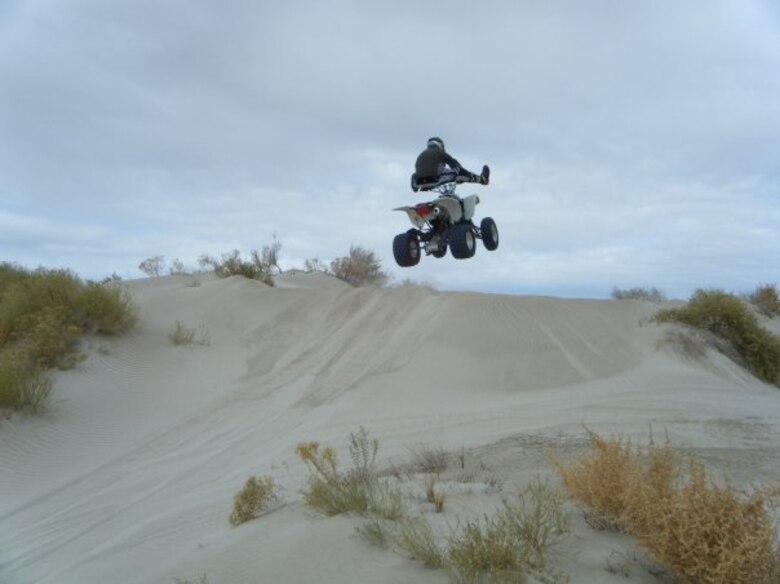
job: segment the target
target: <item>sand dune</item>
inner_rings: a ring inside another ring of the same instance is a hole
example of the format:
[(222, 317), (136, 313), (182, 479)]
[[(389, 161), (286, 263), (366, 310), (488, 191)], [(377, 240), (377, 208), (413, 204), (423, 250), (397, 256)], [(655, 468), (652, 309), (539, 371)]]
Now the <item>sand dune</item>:
[[(646, 438), (649, 426), (667, 430), (674, 443), (707, 459), (739, 483), (776, 479), (780, 468), (780, 390), (761, 383), (717, 352), (697, 361), (684, 358), (662, 342), (667, 328), (645, 322), (658, 307), (638, 301), (602, 301), (437, 292), (417, 286), (382, 289), (354, 289), (328, 276), (297, 273), (281, 275), (275, 288), (240, 278), (221, 280), (175, 276), (127, 283), (142, 312), (139, 330), (120, 340), (91, 339), (87, 344), (89, 358), (75, 370), (57, 374), (53, 407), (41, 418), (14, 418), (0, 422), (0, 583), (166, 582), (208, 574), (210, 582), (444, 582), (447, 578), (394, 554), (373, 549), (352, 536), (357, 518), (321, 519), (304, 508), (299, 495), (307, 474), (293, 452), (298, 441), (315, 440), (342, 447), (348, 434), (362, 425), (380, 440), (382, 463), (408, 459), (410, 445), (434, 444), (466, 453), (501, 479), (507, 489), (549, 469), (545, 448), (573, 451), (584, 448), (583, 423), (601, 431)], [(589, 531), (586, 525), (575, 524), (575, 548), (562, 564), (574, 582), (625, 582), (627, 578), (604, 571), (605, 560), (614, 549), (630, 549), (628, 538)], [(282, 488), (282, 508), (236, 529), (227, 524), (233, 497), (249, 474), (271, 475)], [(208, 334), (209, 344), (174, 348), (166, 336), (177, 319)], [(451, 519), (486, 501), (476, 494), (452, 497)], [(657, 582), (652, 575), (637, 570), (628, 581)]]

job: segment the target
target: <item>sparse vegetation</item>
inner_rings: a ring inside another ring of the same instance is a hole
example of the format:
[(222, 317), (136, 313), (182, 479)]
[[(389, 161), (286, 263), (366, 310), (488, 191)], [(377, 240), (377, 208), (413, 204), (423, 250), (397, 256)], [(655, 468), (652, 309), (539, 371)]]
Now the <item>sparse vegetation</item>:
[(743, 498), (730, 486), (721, 487), (712, 484), (704, 465), (691, 461), (687, 474), (683, 472), (684, 466), (674, 453), (668, 439), (662, 447), (651, 442), (647, 456), (628, 442), (617, 439), (605, 439), (588, 430), (594, 452), (592, 456), (571, 465), (556, 464), (569, 496), (585, 506), (592, 515), (601, 519), (601, 523), (634, 534), (640, 544), (680, 582), (691, 584), (767, 584), (776, 582), (780, 574), (780, 551), (770, 506), (776, 499), (768, 490), (758, 490)]
[(233, 510), (229, 518), (231, 525), (237, 526), (260, 516), (263, 512), (268, 510), (269, 506), (277, 499), (275, 483), (272, 477), (260, 477), (250, 476), (245, 483), (243, 487), (234, 498), (234, 505)]
[(317, 258), (312, 258), (304, 260), (304, 271), (308, 273), (320, 272), (323, 273), (328, 273), (328, 266), (324, 262)]
[(776, 316), (780, 316), (780, 297), (776, 285), (772, 284), (761, 284), (752, 293), (748, 295), (748, 299), (756, 308), (759, 312), (766, 316), (771, 318)]
[(0, 265), (0, 408), (38, 412), (43, 408), (50, 394), (51, 380), (46, 371), (51, 368), (69, 369), (85, 357), (77, 351), (78, 338), (87, 333), (111, 335), (119, 334), (133, 328), (137, 319), (135, 307), (126, 292), (112, 283), (104, 285), (93, 282), (84, 282), (69, 270), (50, 270), (41, 268), (32, 272), (6, 262)]
[(657, 303), (667, 302), (667, 297), (663, 292), (654, 287), (638, 287), (627, 289), (622, 289), (615, 287), (612, 292), (612, 298), (617, 300), (628, 299), (640, 300)]
[(174, 325), (171, 329), (168, 334), (169, 341), (175, 346), (190, 346), (194, 345), (205, 346), (210, 344), (210, 338), (202, 325), (197, 329), (189, 327), (181, 320), (176, 320)]
[(427, 568), (442, 568), (445, 564), (445, 554), (438, 546), (434, 532), (429, 522), (422, 517), (404, 518), (399, 525), (399, 530), (395, 537), (395, 544), (402, 553), (411, 559), (422, 562)]
[(439, 446), (420, 445), (419, 446), (408, 448), (413, 458), (412, 466), (415, 471), (426, 473), (442, 473), (447, 469), (448, 463), (448, 453), (443, 447)]
[(251, 251), (249, 260), (242, 259), (238, 250), (233, 250), (232, 252), (223, 254), (220, 261), (208, 255), (204, 255), (199, 258), (199, 264), (205, 268), (212, 269), (218, 277), (223, 278), (237, 275), (261, 281), (273, 287), (272, 266), (267, 263), (255, 249)]
[(658, 322), (677, 322), (705, 330), (729, 342), (734, 348), (747, 367), (758, 377), (767, 382), (780, 385), (780, 339), (759, 325), (756, 318), (739, 298), (722, 291), (716, 290), (697, 290), (685, 307), (660, 311), (654, 318)]
[(378, 441), (369, 439), (367, 431), (361, 427), (359, 431), (350, 435), (349, 452), (353, 467), (343, 472), (339, 467), (336, 451), (330, 447), (321, 448), (318, 442), (300, 443), (295, 451), (310, 469), (309, 487), (303, 492), (305, 502), (328, 515), (335, 515), (352, 511), (362, 513), (371, 512), (387, 519), (395, 519), (403, 515), (403, 503), (400, 491), (378, 477), (375, 470), (375, 460), (378, 448)]
[(162, 274), (164, 267), (164, 256), (158, 255), (145, 259), (139, 264), (138, 269), (150, 277), (158, 277)]
[(550, 557), (569, 532), (569, 520), (563, 506), (564, 500), (562, 495), (554, 491), (542, 480), (537, 478), (518, 493), (516, 499), (505, 499), (499, 511), (493, 516), (486, 516), (480, 521), (468, 521), (460, 532), (450, 539), (448, 550), (448, 563), (461, 582), (479, 582), (483, 576), (494, 582), (522, 581), (523, 577), (530, 574), (545, 575), (549, 581), (560, 577), (550, 569), (548, 562)]
[(381, 263), (374, 253), (360, 246), (352, 245), (350, 249), (349, 255), (341, 258), (334, 259), (330, 265), (332, 273), (338, 278), (356, 287), (371, 285), (381, 286), (387, 282), (388, 277), (381, 268)]
[(272, 237), (272, 243), (268, 245), (263, 246), (261, 256), (262, 263), (270, 269), (275, 267), (277, 271), (280, 274), (282, 271), (279, 265), (279, 255), (282, 248), (282, 243), (277, 238), (275, 232)]

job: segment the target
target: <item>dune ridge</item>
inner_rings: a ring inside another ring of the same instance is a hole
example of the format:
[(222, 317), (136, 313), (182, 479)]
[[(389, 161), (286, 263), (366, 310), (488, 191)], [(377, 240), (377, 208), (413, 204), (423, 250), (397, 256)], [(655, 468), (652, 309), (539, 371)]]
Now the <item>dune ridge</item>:
[[(772, 480), (780, 470), (774, 453), (780, 444), (780, 391), (762, 383), (716, 352), (701, 360), (686, 359), (660, 343), (669, 327), (646, 323), (658, 306), (638, 301), (588, 300), (440, 292), (417, 286), (356, 290), (326, 275), (293, 273), (280, 276), (276, 288), (237, 277), (222, 280), (173, 276), (126, 283), (140, 308), (140, 327), (125, 339), (87, 341), (88, 359), (73, 371), (57, 373), (54, 403), (43, 418), (0, 420), (0, 582), (167, 582), (208, 572), (211, 582), (312, 581), (441, 582), (447, 579), (396, 556), (373, 550), (350, 537), (355, 524), (351, 518), (319, 519), (303, 510), (299, 492), (305, 481), (305, 467), (293, 456), (296, 443), (309, 439), (343, 446), (345, 436), (362, 424), (381, 441), (381, 463), (402, 460), (412, 444), (431, 443), (483, 456), (510, 483), (548, 470), (543, 447), (582, 448), (584, 423), (602, 432), (645, 436), (650, 425), (664, 429), (684, 447), (722, 465), (737, 481)], [(285, 504), (277, 512), (235, 529), (227, 523), (232, 497), (250, 473), (274, 476)], [(584, 543), (584, 552), (567, 564), (572, 582), (625, 582), (602, 569), (612, 541), (602, 535)], [(173, 347), (166, 336), (176, 319), (208, 331), (207, 346)], [(654, 582), (649, 575), (636, 574), (629, 581)]]

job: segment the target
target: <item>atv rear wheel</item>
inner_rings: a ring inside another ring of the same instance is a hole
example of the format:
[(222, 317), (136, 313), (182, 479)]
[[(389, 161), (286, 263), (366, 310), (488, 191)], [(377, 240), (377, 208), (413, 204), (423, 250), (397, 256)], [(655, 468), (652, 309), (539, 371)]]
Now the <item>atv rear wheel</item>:
[(467, 259), (474, 256), (476, 249), (476, 240), (473, 226), (467, 223), (462, 223), (451, 226), (449, 233), (449, 239), (450, 249), (453, 257), (457, 259)]
[(417, 234), (413, 229), (409, 231), (395, 236), (393, 243), (393, 254), (398, 265), (402, 267), (411, 267), (417, 265), (420, 260), (420, 249), (419, 238)]
[(486, 249), (490, 251), (497, 249), (499, 242), (499, 233), (495, 221), (489, 217), (482, 218), (480, 230), (483, 243)]

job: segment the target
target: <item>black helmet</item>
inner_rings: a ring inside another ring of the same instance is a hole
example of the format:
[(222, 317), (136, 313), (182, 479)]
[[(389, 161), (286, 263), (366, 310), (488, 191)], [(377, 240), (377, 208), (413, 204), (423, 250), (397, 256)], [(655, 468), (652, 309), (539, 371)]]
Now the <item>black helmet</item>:
[(427, 144), (428, 148), (436, 147), (444, 151), (445, 149), (444, 143), (442, 139), (438, 137), (432, 137), (428, 139)]

